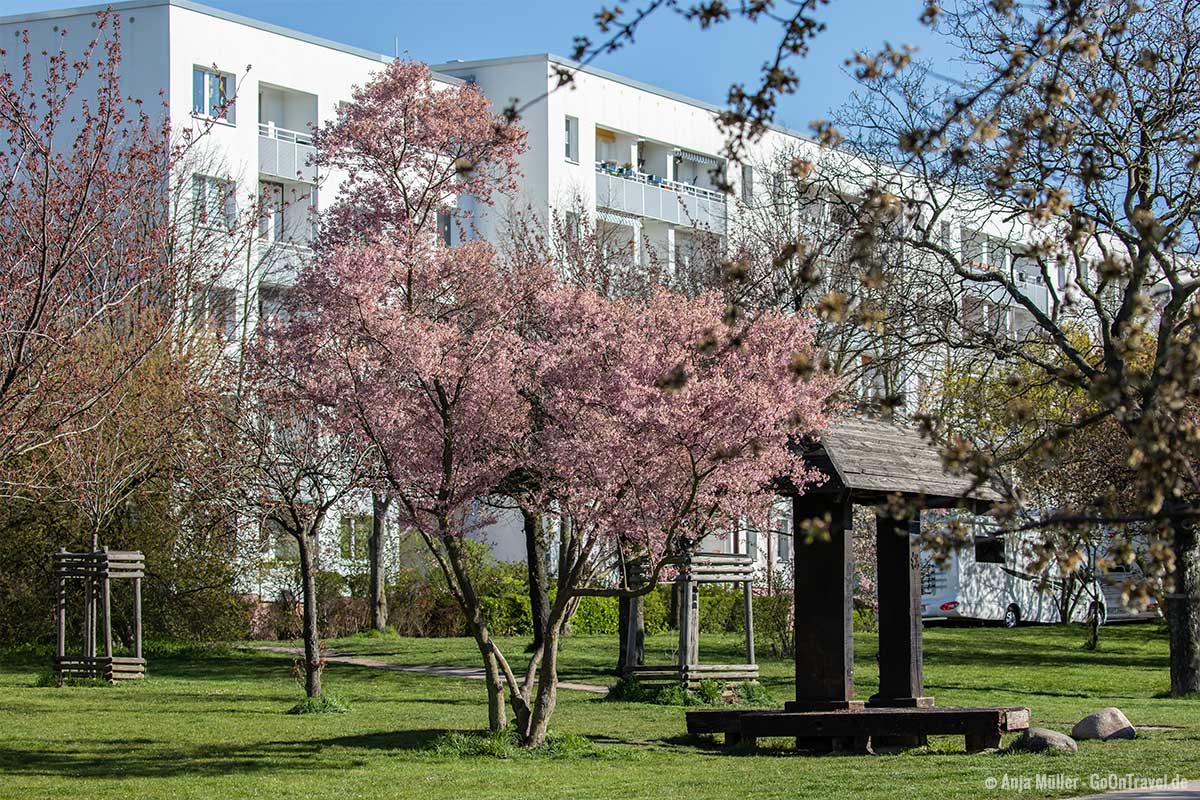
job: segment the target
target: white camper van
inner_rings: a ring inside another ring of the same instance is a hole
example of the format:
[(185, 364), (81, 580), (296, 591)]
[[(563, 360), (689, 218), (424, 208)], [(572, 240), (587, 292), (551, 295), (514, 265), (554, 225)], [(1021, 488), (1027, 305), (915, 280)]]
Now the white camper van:
[[(977, 620), (1002, 622), (1006, 627), (1014, 627), (1023, 622), (1056, 623), (1062, 621), (1055, 597), (1061, 583), (1054, 567), (1035, 573), (1030, 571), (1029, 543), (1035, 534), (996, 535), (995, 522), (975, 517), (958, 517), (971, 533), (969, 541), (960, 548), (950, 551), (941, 563), (929, 551), (922, 553), (922, 614), (926, 620)], [(1085, 622), (1094, 605), (1093, 597), (1100, 596), (1100, 611), (1103, 616), (1103, 595), (1096, 586), (1092, 592), (1080, 597), (1072, 614), (1072, 621)], [(927, 514), (922, 525), (949, 524), (950, 516)]]

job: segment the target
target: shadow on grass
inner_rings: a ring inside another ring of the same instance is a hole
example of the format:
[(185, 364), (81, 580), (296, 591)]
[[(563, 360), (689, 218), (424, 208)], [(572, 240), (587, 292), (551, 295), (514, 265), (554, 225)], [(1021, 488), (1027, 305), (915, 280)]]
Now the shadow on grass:
[(443, 729), (426, 729), (368, 733), (330, 738), (264, 742), (233, 745), (206, 744), (192, 747), (163, 746), (163, 742), (141, 738), (120, 739), (74, 746), (57, 744), (52, 747), (0, 747), (0, 774), (72, 778), (168, 778), (185, 775), (192, 777), (244, 773), (279, 771), (283, 772), (335, 770), (346, 766), (345, 753), (338, 753), (334, 749), (392, 752), (431, 752), (433, 742), (451, 731)]

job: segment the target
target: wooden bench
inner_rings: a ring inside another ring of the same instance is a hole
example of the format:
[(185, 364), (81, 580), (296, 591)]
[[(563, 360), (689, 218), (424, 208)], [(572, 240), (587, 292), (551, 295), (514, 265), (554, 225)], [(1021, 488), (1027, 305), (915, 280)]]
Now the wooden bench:
[(876, 742), (934, 735), (964, 735), (967, 753), (998, 747), (1003, 733), (1024, 730), (1029, 727), (1029, 710), (1023, 707), (937, 708), (909, 708), (870, 708), (854, 711), (797, 712), (724, 710), (687, 712), (687, 727), (690, 734), (724, 734), (726, 744), (745, 743), (752, 748), (759, 737), (795, 737), (799, 748), (828, 752), (844, 750), (867, 751), (871, 739)]

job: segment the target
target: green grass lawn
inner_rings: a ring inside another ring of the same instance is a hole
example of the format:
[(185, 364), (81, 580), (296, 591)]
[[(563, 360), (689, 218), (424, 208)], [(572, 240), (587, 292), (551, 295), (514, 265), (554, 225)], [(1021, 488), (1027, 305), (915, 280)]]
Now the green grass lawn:
[[(282, 713), (300, 698), (287, 655), (197, 650), (151, 656), (150, 677), (140, 686), (50, 688), (34, 686), (48, 660), (14, 652), (0, 658), (0, 797), (139, 798), (307, 798), (409, 797), (432, 798), (651, 798), (848, 797), (965, 798), (1013, 796), (984, 788), (988, 778), (1062, 774), (1083, 778), (1079, 791), (1027, 791), (1022, 798), (1086, 794), (1091, 773), (1200, 776), (1200, 701), (1158, 698), (1167, 686), (1165, 635), (1154, 626), (1106, 627), (1100, 651), (1084, 652), (1079, 628), (933, 629), (926, 630), (926, 689), (943, 705), (1019, 704), (1031, 707), (1035, 723), (1067, 731), (1078, 718), (1102, 706), (1120, 706), (1142, 731), (1134, 742), (1081, 743), (1079, 755), (962, 754), (962, 738), (933, 738), (931, 749), (884, 756), (800, 756), (769, 748), (753, 755), (723, 753), (715, 741), (686, 739), (682, 708), (612, 702), (581, 692), (562, 692), (554, 730), (589, 738), (593, 751), (562, 757), (539, 755), (506, 759), (438, 755), (431, 746), (444, 732), (478, 730), (486, 721), (482, 683), (337, 665), (328, 667), (325, 686), (350, 704), (350, 714), (292, 716)], [(475, 664), (471, 641), (363, 636), (332, 642), (330, 646), (401, 664)], [(611, 683), (616, 641), (605, 637), (576, 637), (565, 643), (563, 679)], [(875, 690), (874, 636), (858, 635), (856, 687), (863, 698)], [(781, 704), (791, 692), (791, 663), (763, 658), (764, 681)], [(705, 636), (701, 647), (705, 660), (725, 661), (741, 647), (737, 637)], [(672, 648), (671, 636), (648, 642), (650, 660), (667, 659)], [(510, 641), (509, 651), (519, 653), (522, 642)]]

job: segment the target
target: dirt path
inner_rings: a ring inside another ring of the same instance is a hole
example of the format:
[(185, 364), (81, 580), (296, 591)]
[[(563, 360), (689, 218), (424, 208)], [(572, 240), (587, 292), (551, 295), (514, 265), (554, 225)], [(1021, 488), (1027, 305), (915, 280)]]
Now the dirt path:
[[(325, 662), (392, 671), (416, 673), (451, 678), (483, 680), (485, 676), (482, 667), (464, 667), (429, 665), (408, 665), (394, 664), (348, 653), (328, 653)], [(608, 687), (596, 684), (573, 682), (559, 682), (559, 688), (596, 694), (607, 694)], [(239, 648), (244, 650), (268, 652), (297, 656), (303, 654), (303, 649), (298, 647), (252, 645)]]

